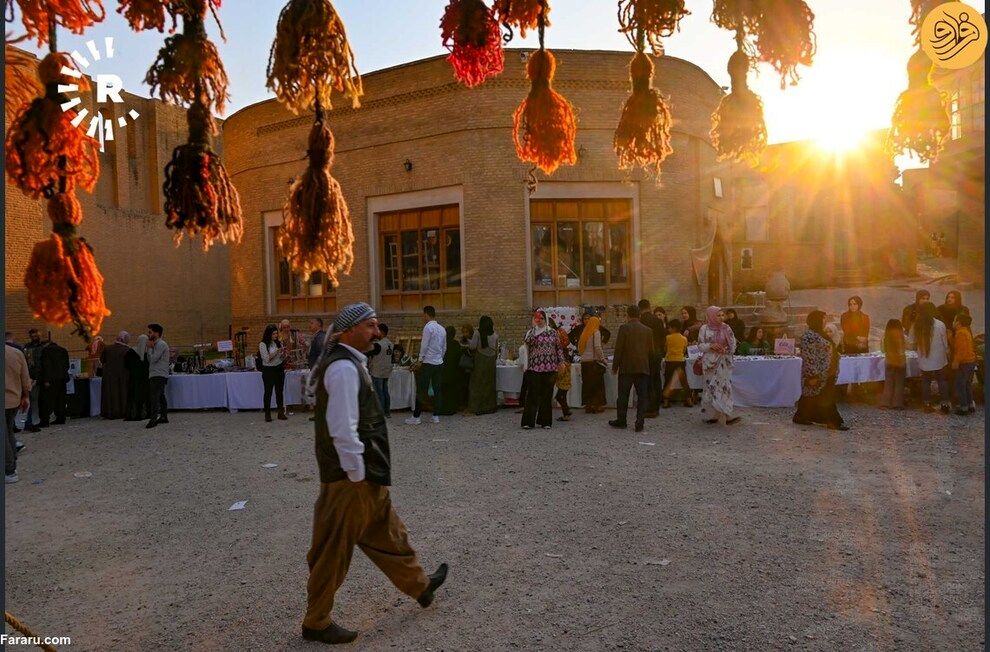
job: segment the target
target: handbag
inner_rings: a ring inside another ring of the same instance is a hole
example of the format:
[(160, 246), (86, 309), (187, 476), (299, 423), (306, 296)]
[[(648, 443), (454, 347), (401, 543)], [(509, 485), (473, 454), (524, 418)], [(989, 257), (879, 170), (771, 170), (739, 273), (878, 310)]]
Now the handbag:
[(474, 367), (474, 363), (473, 356), (465, 353), (461, 356), (459, 360), (458, 365), (461, 370), (467, 371), (471, 371)]
[(703, 374), (703, 368), (702, 359), (699, 357), (694, 360), (693, 367), (693, 371), (695, 375), (702, 376)]

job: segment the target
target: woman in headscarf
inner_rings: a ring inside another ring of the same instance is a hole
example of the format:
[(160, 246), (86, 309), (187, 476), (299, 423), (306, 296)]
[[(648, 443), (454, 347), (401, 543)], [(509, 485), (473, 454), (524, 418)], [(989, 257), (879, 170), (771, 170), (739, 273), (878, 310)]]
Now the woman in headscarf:
[(113, 345), (105, 348), (101, 354), (100, 361), (103, 367), (101, 406), (101, 417), (108, 419), (118, 419), (127, 417), (128, 375), (126, 356), (131, 350), (128, 345), (129, 341), (129, 334), (125, 331), (121, 331)]
[(913, 324), (907, 339), (908, 347), (916, 350), (918, 354), (918, 363), (921, 374), (922, 393), (925, 412), (934, 412), (931, 393), (931, 381), (937, 381), (942, 412), (946, 414), (950, 412), (948, 379), (945, 372), (949, 362), (949, 350), (946, 325), (936, 317), (936, 307), (929, 303), (922, 306), (920, 314)]
[(125, 354), (125, 364), (127, 371), (127, 388), (125, 421), (139, 421), (147, 419), (149, 414), (148, 404), (150, 387), (149, 374), (149, 363), (147, 359), (147, 351), (148, 337), (144, 333), (138, 337), (136, 345)]
[(487, 315), (480, 317), (478, 328), (474, 330), (466, 346), (473, 356), (473, 366), (470, 377), (469, 386), (468, 411), (477, 415), (494, 413), (497, 409), (496, 374), (496, 360), (498, 352), (498, 337), (494, 330), (493, 320)]
[(546, 430), (552, 427), (552, 413), (553, 389), (560, 366), (564, 360), (564, 356), (559, 337), (556, 331), (550, 329), (545, 312), (538, 309), (534, 314), (531, 328), (527, 332), (523, 340), (527, 347), (528, 368), (526, 373), (530, 375), (530, 382), (521, 423), (522, 429), (530, 429), (538, 425)]
[(845, 431), (849, 429), (845, 424), (836, 406), (837, 398), (835, 387), (839, 356), (837, 347), (827, 334), (825, 328), (826, 313), (817, 310), (811, 312), (806, 319), (808, 328), (800, 339), (800, 353), (802, 360), (802, 390), (793, 422), (800, 425), (823, 424), (830, 429)]
[(455, 326), (450, 325), (445, 328), (447, 343), (440, 371), (440, 397), (435, 414), (447, 416), (460, 412), (464, 404), (464, 389), (463, 374), (460, 367), (462, 355), (466, 355), (457, 340), (457, 331)]
[(862, 311), (863, 301), (859, 296), (852, 296), (847, 303), (848, 310), (840, 316), (840, 325), (842, 332), (842, 352), (848, 355), (869, 353), (870, 316)]
[(745, 340), (745, 323), (738, 316), (738, 312), (734, 309), (730, 308), (725, 310), (726, 318), (725, 324), (729, 326), (732, 331), (738, 345), (742, 344)]
[(706, 323), (700, 327), (698, 334), (698, 347), (701, 352), (701, 359), (704, 383), (702, 405), (706, 415), (705, 422), (711, 424), (719, 422), (725, 425), (733, 425), (741, 419), (733, 414), (732, 384), (733, 356), (736, 347), (736, 340), (731, 328), (724, 322), (726, 313), (720, 308), (712, 305), (705, 311)]
[(599, 317), (592, 315), (586, 318), (585, 323), (577, 344), (578, 353), (581, 357), (582, 393), (582, 401), (587, 413), (592, 414), (604, 412), (606, 401), (604, 377), (607, 363), (603, 348), (602, 335), (600, 331), (601, 322)]
[(963, 304), (961, 293), (956, 290), (952, 290), (947, 293), (944, 303), (936, 309), (936, 318), (942, 322), (947, 328), (951, 328), (956, 315), (964, 311), (968, 313), (969, 309)]
[(683, 306), (681, 310), (682, 333), (688, 340), (689, 345), (697, 343), (701, 326), (701, 322), (697, 320), (697, 310), (692, 306)]

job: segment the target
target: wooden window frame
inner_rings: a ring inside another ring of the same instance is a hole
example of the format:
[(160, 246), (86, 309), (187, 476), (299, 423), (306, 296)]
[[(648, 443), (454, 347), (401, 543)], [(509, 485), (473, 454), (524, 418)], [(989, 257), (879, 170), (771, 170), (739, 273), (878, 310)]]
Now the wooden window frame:
[[(432, 304), (439, 310), (461, 309), (464, 277), (461, 248), (462, 224), (459, 203), (445, 203), (436, 205), (376, 213), (379, 292), (379, 299), (383, 312), (418, 312), (423, 305)], [(425, 277), (423, 242), (424, 233), (431, 230), (438, 231), (438, 275), (439, 287), (435, 289), (404, 289), (405, 282), (402, 241), (402, 234), (416, 232), (417, 264), (417, 276), (421, 286)], [(458, 285), (448, 285), (448, 262), (446, 236), (451, 230), (458, 233), (458, 254), (460, 264), (457, 270)], [(386, 289), (386, 280), (389, 258), (385, 249), (386, 237), (395, 236), (398, 245), (396, 275), (397, 289)], [(435, 220), (429, 218), (429, 214), (439, 214)]]
[[(616, 303), (616, 295), (622, 294), (622, 303), (632, 302), (636, 270), (633, 245), (633, 203), (631, 199), (620, 197), (604, 197), (600, 198), (562, 198), (530, 199), (529, 235), (531, 264), (528, 271), (534, 304), (551, 305), (538, 298), (552, 296), (555, 305), (561, 305), (561, 294), (579, 293), (580, 304), (586, 304), (586, 295), (605, 293), (605, 305)], [(571, 222), (577, 224), (578, 278), (580, 285), (576, 287), (559, 287), (558, 224)], [(601, 286), (585, 286), (584, 274), (585, 270), (584, 250), (585, 226), (589, 223), (603, 223), (604, 276), (607, 282)], [(533, 240), (534, 226), (549, 225), (551, 238), (551, 286), (537, 286), (534, 277), (536, 260), (533, 256), (535, 244)], [(624, 252), (628, 267), (626, 282), (621, 283), (611, 283), (612, 272), (610, 224), (625, 224), (626, 232)], [(560, 216), (561, 205), (577, 204), (576, 216)], [(533, 209), (539, 205), (551, 205), (551, 217), (538, 216), (539, 211)], [(602, 207), (601, 215), (589, 214), (589, 208), (594, 205)]]
[[(282, 316), (320, 316), (336, 312), (337, 307), (335, 288), (330, 281), (327, 275), (323, 272), (321, 281), (322, 289), (321, 294), (315, 295), (309, 294), (310, 283), (308, 278), (302, 281), (305, 293), (301, 295), (292, 295), (293, 277), (298, 273), (289, 268), (289, 276), (290, 292), (286, 294), (281, 292), (280, 277), (280, 263), (287, 258), (281, 256), (277, 241), (277, 230), (281, 226), (267, 226), (269, 240), (271, 244), (271, 254), (270, 259), (272, 283), (271, 287), (273, 315)], [(287, 303), (289, 310), (284, 309)]]

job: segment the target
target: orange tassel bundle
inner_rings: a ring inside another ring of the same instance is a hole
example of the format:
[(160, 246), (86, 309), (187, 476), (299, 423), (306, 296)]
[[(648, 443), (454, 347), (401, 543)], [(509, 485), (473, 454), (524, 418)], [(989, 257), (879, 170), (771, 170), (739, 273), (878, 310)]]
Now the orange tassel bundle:
[(189, 137), (188, 142), (175, 148), (170, 161), (165, 168), (165, 180), (163, 186), (166, 227), (178, 230), (175, 236), (176, 246), (180, 243), (185, 233), (192, 237), (198, 234), (203, 235), (203, 250), (208, 250), (216, 240), (223, 242), (239, 242), (243, 232), (242, 219), (238, 193), (228, 177), (219, 155), (212, 150), (209, 133), (212, 120), (205, 104), (197, 101), (188, 111)]
[(169, 31), (174, 32), (176, 28), (178, 11), (174, 0), (119, 0), (119, 6), (116, 13), (122, 14), (133, 30), (138, 31), (154, 29), (162, 33), (165, 28), (167, 14), (171, 19), (172, 24)]
[(574, 164), (577, 159), (575, 147), (576, 129), (576, 119), (573, 108), (569, 102), (552, 88), (550, 83), (554, 76), (556, 65), (554, 56), (547, 50), (541, 49), (532, 53), (527, 63), (527, 76), (531, 82), (531, 88), (527, 97), (516, 110), (513, 117), (513, 135), (518, 158), (522, 161), (532, 163), (548, 174), (552, 174), (561, 164)]
[(797, 84), (799, 76), (796, 70), (798, 65), (811, 66), (816, 48), (814, 29), (814, 14), (804, 0), (776, 0), (772, 5), (764, 0), (763, 9), (755, 31), (755, 46), (758, 61), (770, 64), (781, 77), (781, 90), (785, 88), (788, 83), (793, 86)]
[(36, 97), (42, 93), (42, 88), (37, 78), (33, 58), (26, 53), (7, 44), (5, 48), (5, 77), (4, 84), (5, 92), (4, 97), (5, 123), (9, 123), (20, 111)]
[[(53, 24), (64, 27), (74, 34), (82, 34), (86, 28), (104, 20), (105, 14), (101, 0), (16, 0), (21, 13), (21, 20), (27, 32), (26, 36), (36, 40), (38, 47), (48, 43), (50, 31)], [(8, 9), (12, 14), (13, 0), (7, 0)]]
[(920, 35), (923, 22), (928, 13), (934, 9), (940, 4), (942, 4), (943, 0), (911, 0), (912, 13), (909, 22), (912, 26), (912, 31), (915, 45), (920, 45)]
[(80, 224), (83, 218), (81, 205), (75, 193), (70, 191), (56, 193), (47, 201), (47, 212), (56, 230), (62, 225), (66, 225), (74, 227)]
[(493, 11), (486, 6), (482, 0), (451, 0), (446, 9), (441, 21), (442, 44), (451, 52), (447, 59), (451, 64), (456, 78), (467, 86), (472, 87), (482, 83), (489, 77), (502, 73), (504, 62), (501, 32)]
[(728, 71), (731, 81), (731, 93), (723, 98), (712, 117), (713, 125), (710, 134), (719, 160), (732, 159), (755, 165), (767, 144), (767, 134), (761, 99), (748, 88), (746, 79), (750, 64), (749, 59), (740, 48), (729, 58)]
[[(216, 47), (207, 37), (204, 21), (207, 8), (207, 0), (185, 0), (180, 10), (183, 20), (183, 32), (168, 37), (144, 80), (163, 101), (179, 104), (191, 104), (197, 101), (203, 101), (211, 111), (224, 112), (227, 95), (228, 78)], [(211, 131), (216, 131), (210, 117)]]
[(105, 304), (103, 292), (103, 277), (98, 269), (90, 246), (84, 240), (73, 235), (64, 237), (54, 233), (50, 238), (35, 245), (25, 274), (25, 285), (34, 317), (59, 326), (74, 322), (78, 332), (87, 342), (101, 329), (104, 318), (111, 314)]
[(907, 150), (916, 154), (922, 162), (934, 161), (942, 150), (951, 132), (951, 123), (944, 96), (931, 82), (932, 61), (921, 49), (911, 56), (908, 65), (908, 88), (898, 96), (892, 119), (892, 125), (887, 138), (888, 149), (895, 154)]
[(504, 39), (507, 43), (511, 38), (512, 28), (518, 29), (521, 37), (525, 39), (527, 30), (538, 29), (542, 13), (543, 26), (550, 26), (548, 15), (550, 11), (547, 0), (495, 0), (493, 8), (495, 13), (498, 17), (499, 22), (509, 31), (509, 35)]
[(339, 274), (350, 272), (354, 260), (353, 251), (354, 238), (348, 209), (341, 187), (330, 173), (334, 152), (334, 138), (326, 123), (322, 110), (317, 110), (317, 119), (310, 132), (308, 146), (308, 168), (293, 184), (283, 211), (283, 222), (277, 237), (278, 247), (287, 257), (292, 268), (304, 276), (316, 271), (323, 271), (336, 286), (339, 282)]
[(6, 142), (6, 163), (7, 173), (12, 182), (33, 199), (52, 193), (59, 187), (60, 181), (67, 188), (80, 187), (91, 192), (99, 175), (98, 142), (70, 123), (77, 116), (74, 110), (63, 111), (60, 104), (68, 100), (56, 90), (59, 84), (75, 83), (82, 90), (89, 89), (84, 77), (76, 79), (60, 72), (63, 66), (74, 68), (69, 57), (60, 53), (51, 53), (44, 58), (38, 68), (38, 76), (45, 89), (45, 95), (37, 98), (24, 108), (11, 125)]
[(685, 0), (620, 0), (618, 12), (620, 31), (626, 35), (630, 42), (639, 52), (642, 48), (638, 45), (642, 37), (655, 55), (660, 56), (663, 52), (661, 39), (669, 36), (679, 29), (680, 20), (689, 13), (685, 7)]
[(290, 111), (297, 113), (312, 110), (316, 103), (328, 109), (332, 108), (331, 95), (334, 89), (350, 98), (353, 109), (359, 107), (363, 89), (361, 79), (355, 65), (354, 55), (346, 35), (344, 24), (330, 0), (290, 0), (280, 13), (267, 69), (267, 86)]
[(711, 20), (716, 26), (744, 35), (754, 33), (759, 25), (763, 0), (715, 0)]
[(622, 169), (628, 169), (636, 165), (652, 169), (658, 179), (662, 162), (671, 152), (671, 134), (672, 116), (668, 102), (652, 85), (654, 66), (647, 53), (637, 52), (629, 66), (633, 92), (626, 102), (612, 143)]

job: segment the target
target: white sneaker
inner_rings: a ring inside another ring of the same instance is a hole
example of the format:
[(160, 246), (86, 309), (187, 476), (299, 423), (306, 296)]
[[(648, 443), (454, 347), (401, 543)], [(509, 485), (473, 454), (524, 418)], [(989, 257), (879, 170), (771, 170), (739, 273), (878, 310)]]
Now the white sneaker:
[(421, 423), (421, 419), (418, 417), (410, 417), (406, 419), (405, 420), (405, 424), (410, 425), (418, 425)]
[(16, 473), (10, 474), (5, 474), (5, 483), (10, 484), (18, 482), (19, 478)]
[(431, 417), (431, 422), (434, 423), (440, 423), (440, 417), (435, 415)]

